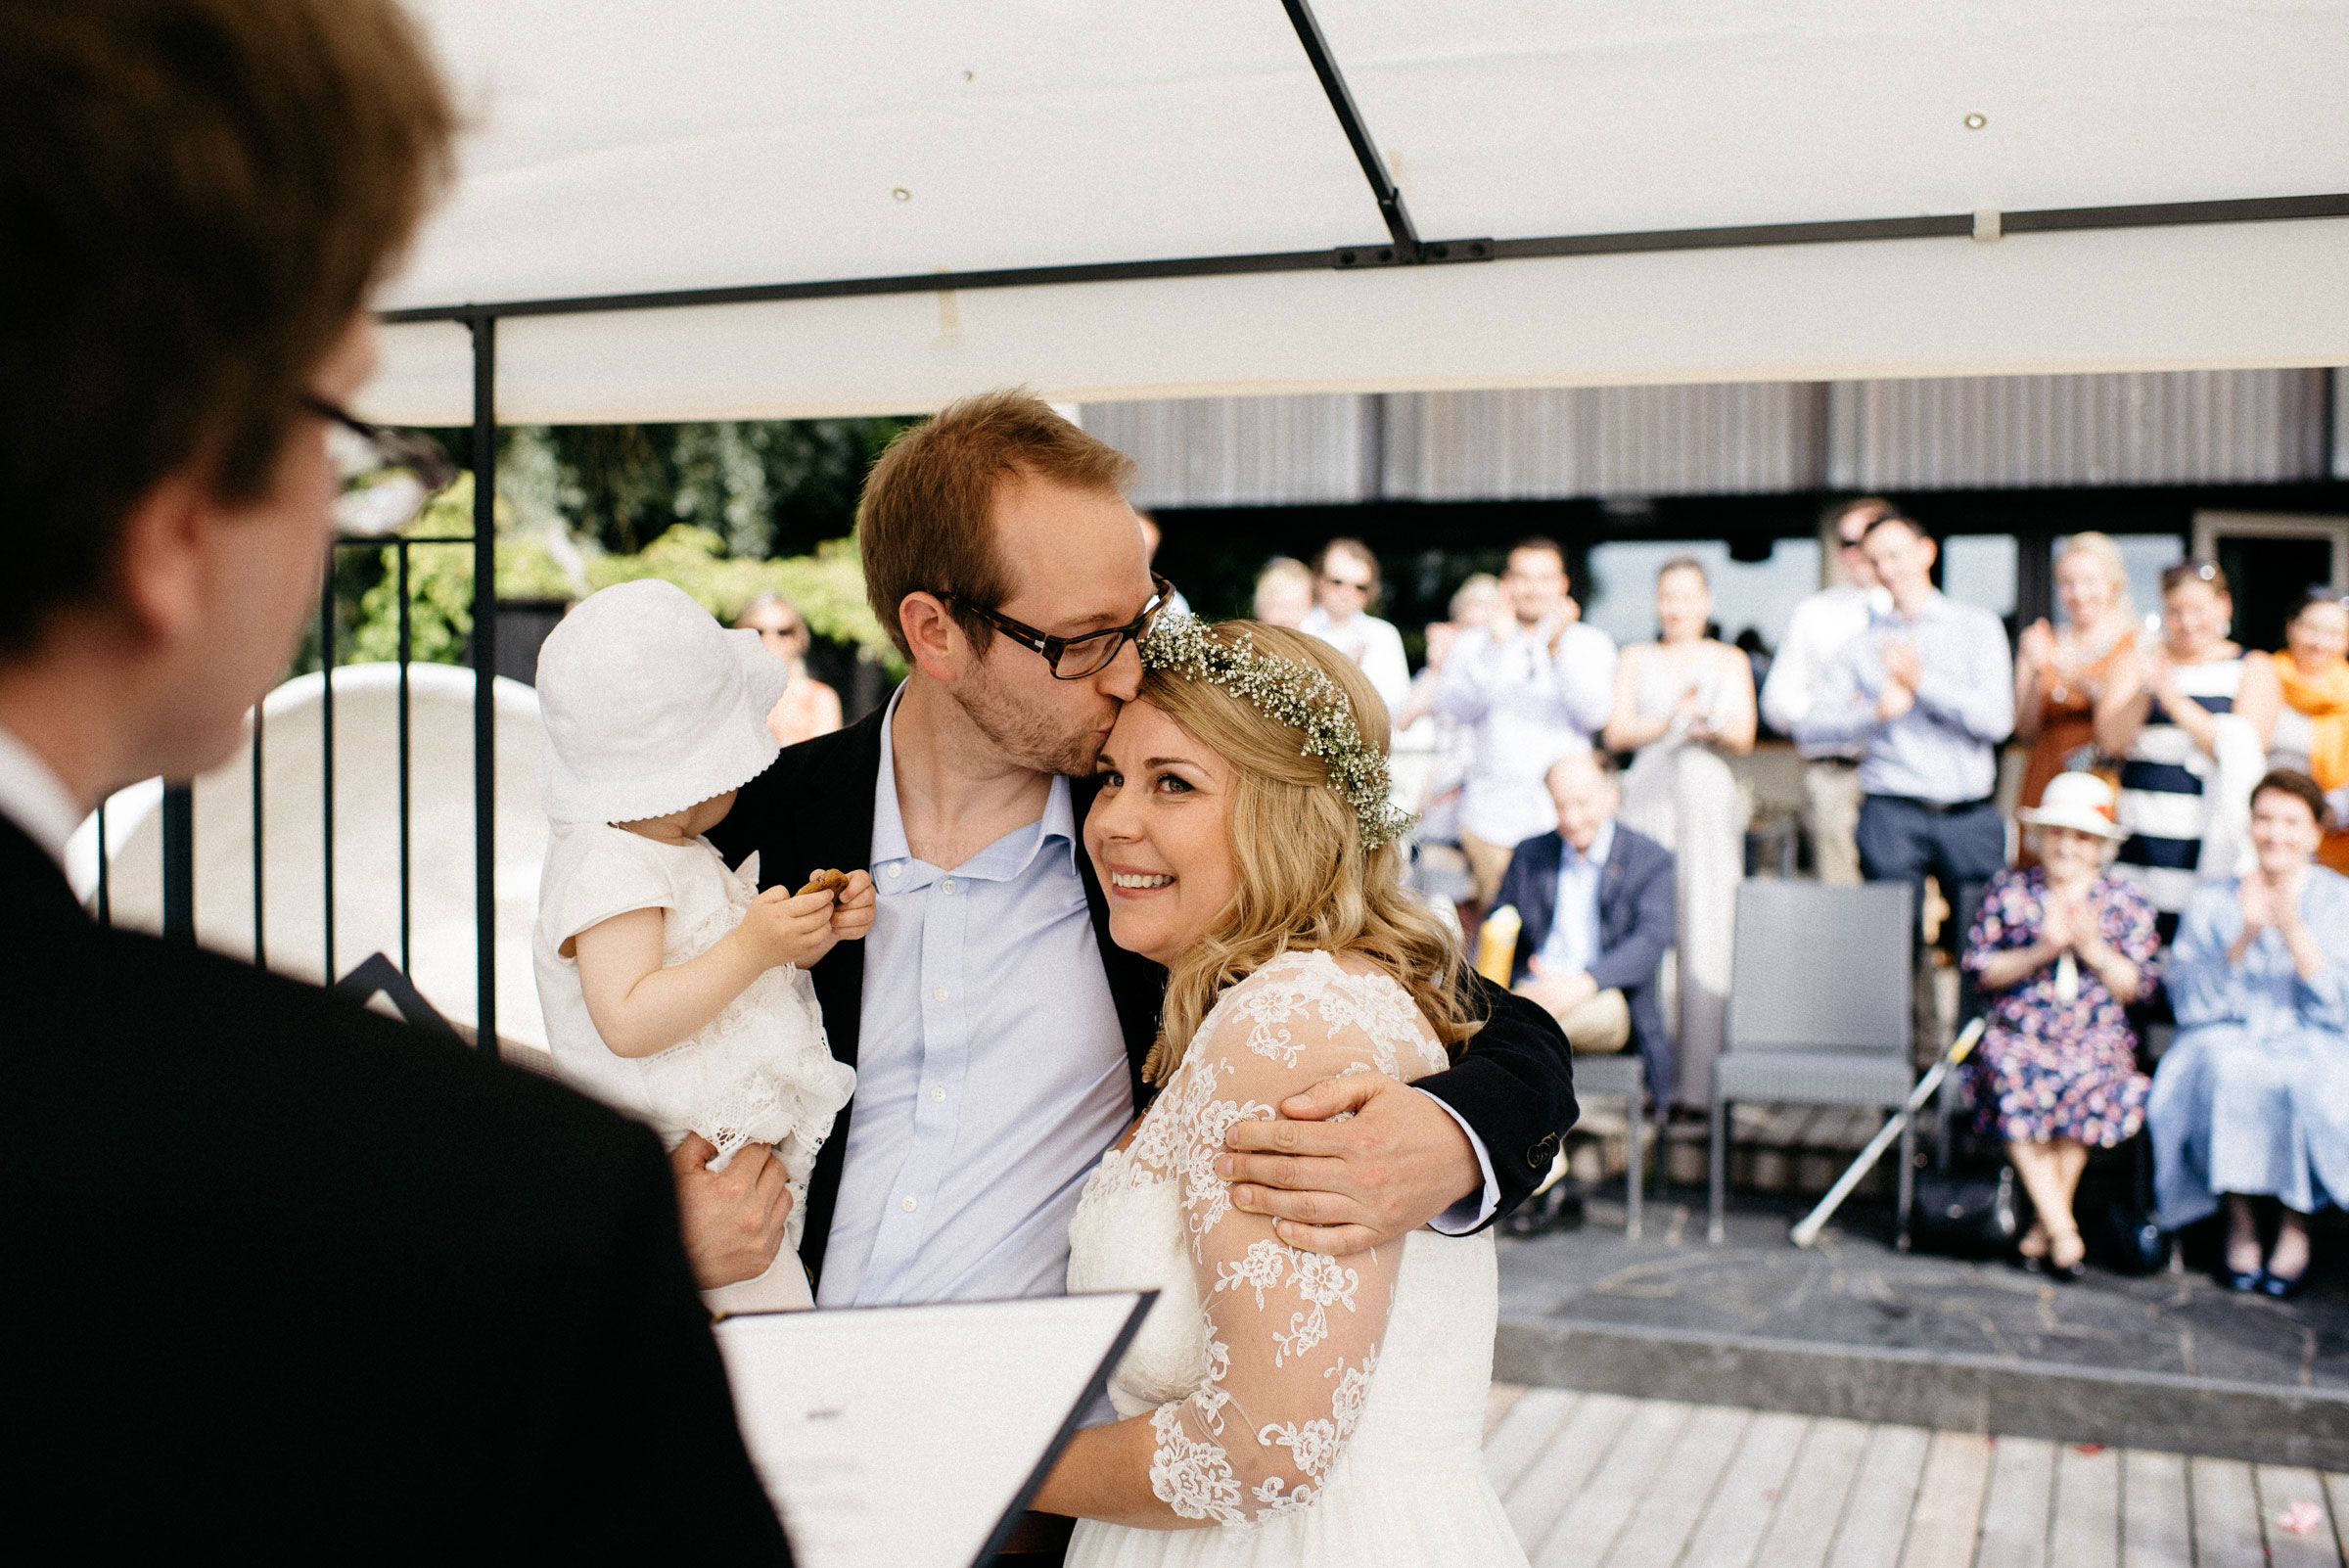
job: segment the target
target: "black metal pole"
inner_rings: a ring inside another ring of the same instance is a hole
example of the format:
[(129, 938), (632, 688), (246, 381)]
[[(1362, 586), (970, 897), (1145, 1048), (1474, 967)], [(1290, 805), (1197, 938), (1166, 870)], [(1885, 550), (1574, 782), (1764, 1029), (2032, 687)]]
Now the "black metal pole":
[(323, 688), (321, 705), (322, 787), (323, 971), (320, 984), (331, 986), (337, 978), (335, 959), (335, 756), (333, 672), (335, 666), (335, 554), (330, 550), (327, 574), (321, 590), (320, 640)]
[(1383, 219), (1403, 261), (1418, 260), (1421, 243), (1397, 188), (1322, 33), (1309, 0), (1281, 0), (1299, 39), (1366, 178)]
[(495, 316), (482, 316), (471, 322), (474, 368), (473, 466), (474, 470), (474, 576), (472, 653), (476, 677), (474, 769), (478, 1011), (478, 1046), (493, 1056), (497, 1051), (495, 971), (495, 899), (494, 684), (496, 614), (495, 568)]
[[(1420, 262), (1466, 262), (1972, 236), (1975, 218), (1969, 213), (1517, 238), (1467, 238), (1426, 243), (1415, 257), (1388, 246), (1355, 245), (1301, 251), (895, 275), (411, 307), (384, 311), (379, 319), (392, 324), (438, 321), (472, 323), (488, 311), (502, 317), (558, 315), (1105, 282), (1328, 270), (1364, 270)], [(2001, 219), (2003, 235), (2349, 217), (2349, 193), (2005, 212)]]
[(263, 779), (264, 703), (257, 701), (253, 710), (251, 765), (251, 784), (253, 963), (256, 968), (266, 968), (264, 909), (264, 783)]
[(161, 828), (163, 936), (168, 940), (191, 944), (195, 941), (194, 906), (195, 901), (193, 787), (191, 782), (165, 783), (162, 802)]
[(98, 880), (96, 898), (97, 917), (101, 925), (111, 927), (111, 842), (108, 835), (107, 805), (102, 801), (97, 809)]
[(412, 916), (410, 670), (412, 648), (409, 574), (410, 545), (403, 539), (396, 542), (398, 609), (398, 702), (396, 722), (398, 824), (398, 876), (400, 970), (412, 978), (411, 931)]

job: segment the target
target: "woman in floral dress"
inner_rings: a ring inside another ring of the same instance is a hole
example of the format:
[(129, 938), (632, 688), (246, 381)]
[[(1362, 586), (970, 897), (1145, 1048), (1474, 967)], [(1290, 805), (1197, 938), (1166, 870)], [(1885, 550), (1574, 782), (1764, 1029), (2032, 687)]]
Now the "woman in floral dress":
[(2018, 1246), (2026, 1267), (2072, 1280), (2084, 1271), (2085, 1247), (2071, 1209), (2090, 1147), (2110, 1147), (2135, 1134), (2143, 1123), (2149, 1080), (2136, 1069), (2134, 1036), (2123, 1009), (2151, 987), (2157, 940), (2155, 908), (2137, 887), (2105, 870), (2113, 848), (2124, 835), (2114, 822), (2114, 792), (2095, 775), (2074, 772), (2050, 781), (2039, 807), (2017, 813), (2032, 828), (2040, 865), (2004, 871), (1990, 884), (1968, 940), (1964, 965), (1990, 998), (1989, 1025), (1973, 1071), (1978, 1117), (2001, 1135), (2039, 1216)]

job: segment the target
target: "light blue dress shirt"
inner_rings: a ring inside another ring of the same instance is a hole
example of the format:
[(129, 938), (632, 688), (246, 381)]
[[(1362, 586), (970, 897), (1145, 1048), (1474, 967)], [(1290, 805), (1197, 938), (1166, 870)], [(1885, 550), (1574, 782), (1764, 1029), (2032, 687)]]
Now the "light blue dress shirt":
[(950, 870), (911, 856), (894, 784), (894, 705), (883, 725), (870, 860), (878, 906), (866, 945), (854, 1111), (817, 1302), (822, 1307), (1052, 1296), (1065, 1291), (1069, 1222), (1084, 1179), (1134, 1114), (1127, 1055), (1075, 856), (1082, 852), (1067, 779), (1054, 778), (1042, 818), (1008, 834)]
[(1569, 841), (1562, 843), (1553, 923), (1539, 955), (1545, 975), (1561, 978), (1589, 970), (1599, 954), (1600, 925), (1599, 899), (1601, 872), (1612, 846), (1615, 828), (1611, 820), (1602, 825), (1588, 853), (1579, 853)]
[[(1989, 611), (1951, 600), (1936, 589), (1913, 619), (1887, 608), (1871, 612), (1867, 631), (1838, 649), (1825, 666), (1815, 705), (1793, 729), (1797, 744), (1813, 750), (1857, 742), (1865, 748), (1858, 776), (1864, 793), (1908, 798), (1947, 805), (1987, 799), (1996, 784), (1996, 748), (2013, 729), (2013, 678), (2004, 627)], [(1877, 717), (1874, 707), (1889, 681), (1880, 651), (1888, 642), (1906, 637), (1914, 642), (1922, 678), (1911, 710), (1889, 723)]]

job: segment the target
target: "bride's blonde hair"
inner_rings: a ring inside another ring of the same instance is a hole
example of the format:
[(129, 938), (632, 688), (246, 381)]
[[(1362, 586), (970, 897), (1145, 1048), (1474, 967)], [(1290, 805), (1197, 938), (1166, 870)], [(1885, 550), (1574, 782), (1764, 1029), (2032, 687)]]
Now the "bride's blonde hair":
[[(1269, 715), (1222, 684), (1170, 669), (1147, 669), (1138, 695), (1229, 763), (1233, 774), (1225, 824), (1239, 875), (1238, 891), (1212, 930), (1175, 961), (1170, 972), (1158, 1038), (1144, 1066), (1145, 1080), (1162, 1084), (1177, 1067), (1217, 995), (1288, 950), (1313, 949), (1365, 956), (1403, 985), (1452, 1053), (1485, 1022), (1473, 1008), (1467, 967), (1459, 945), (1436, 915), (1402, 884), (1405, 851), (1393, 842), (1366, 849), (1359, 811), (1335, 789), (1323, 759), (1305, 753), (1305, 731)], [(1199, 635), (1225, 645), (1251, 639), (1256, 650), (1321, 672), (1343, 693), (1363, 746), (1382, 756), (1390, 740), (1386, 706), (1355, 665), (1325, 642), (1293, 630), (1243, 619), (1201, 628)]]

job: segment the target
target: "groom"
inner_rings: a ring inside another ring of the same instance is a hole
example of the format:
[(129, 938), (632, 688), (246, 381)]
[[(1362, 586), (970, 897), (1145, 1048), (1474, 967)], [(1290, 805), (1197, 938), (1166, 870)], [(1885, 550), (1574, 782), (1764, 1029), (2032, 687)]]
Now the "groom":
[[(762, 882), (795, 886), (816, 867), (869, 868), (880, 897), (873, 932), (813, 971), (834, 1054), (858, 1068), (857, 1090), (816, 1165), (803, 1248), (822, 1307), (1050, 1295), (1063, 1290), (1069, 1214), (1093, 1162), (1148, 1099), (1139, 1067), (1155, 1034), (1164, 971), (1110, 943), (1105, 899), (1080, 842), (1098, 750), (1142, 674), (1133, 640), (1168, 588), (1148, 573), (1137, 519), (1123, 495), (1132, 464), (1022, 391), (967, 398), (898, 438), (874, 466), (858, 512), (870, 602), (914, 669), (890, 704), (852, 727), (791, 748), (745, 789), (714, 839), (731, 863), (759, 850)], [(1347, 1255), (1430, 1223), (1461, 1233), (1487, 1224), (1531, 1192), (1577, 1115), (1566, 1040), (1544, 1012), (1495, 988), (1486, 992), (1494, 1015), (1455, 1068), (1408, 1086), (1373, 1074), (1327, 1082), (1283, 1104), (1281, 1121), (1240, 1123), (1220, 1165), (1241, 1208), (1277, 1217), (1282, 1238), (1311, 1251)]]

